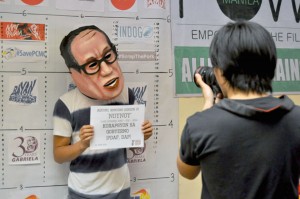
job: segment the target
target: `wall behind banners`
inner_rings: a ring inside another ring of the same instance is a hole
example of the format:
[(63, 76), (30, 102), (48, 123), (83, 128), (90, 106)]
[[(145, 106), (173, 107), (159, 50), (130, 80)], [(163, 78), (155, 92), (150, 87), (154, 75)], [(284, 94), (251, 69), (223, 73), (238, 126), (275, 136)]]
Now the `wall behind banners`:
[(175, 73), (174, 80), (176, 86), (174, 92), (176, 96), (192, 96), (199, 95), (198, 88), (194, 85), (193, 78), (193, 73), (198, 66), (212, 66), (208, 57), (208, 49), (213, 36), (220, 27), (226, 23), (241, 18), (259, 23), (265, 27), (271, 34), (277, 46), (278, 54), (278, 60), (273, 87), (275, 93), (300, 94), (300, 42), (300, 0), (294, 0), (285, 1), (281, 0), (276, 0), (262, 1), (264, 0), (248, 1), (214, 0), (213, 1), (197, 0), (172, 2), (171, 8), (172, 30), (172, 41), (174, 57), (174, 69)]
[[(67, 182), (68, 164), (58, 164), (54, 162), (52, 154), (52, 113), (54, 104), (61, 95), (74, 87), (67, 69), (57, 49), (61, 40), (70, 30), (80, 26), (94, 24), (106, 31), (118, 48), (120, 64), (129, 86), (133, 89), (140, 104), (146, 104), (146, 118), (153, 122), (154, 134), (146, 143), (146, 147), (142, 149), (128, 150), (128, 160), (131, 171), (132, 198), (178, 198), (178, 175), (175, 163), (178, 150), (178, 100), (173, 98), (171, 57), (170, 18), (170, 1), (154, 1), (150, 0), (134, 1), (133, 5), (114, 5), (109, 1), (96, 0), (92, 1), (68, 0), (62, 1), (38, 0), (1, 0), (0, 5), (0, 27), (1, 31), (0, 40), (1, 51), (0, 74), (1, 102), (0, 113), (0, 151), (1, 155), (0, 174), (0, 192), (1, 198), (41, 198), (46, 199), (65, 198), (67, 193)], [(118, 1), (122, 3), (131, 1)]]

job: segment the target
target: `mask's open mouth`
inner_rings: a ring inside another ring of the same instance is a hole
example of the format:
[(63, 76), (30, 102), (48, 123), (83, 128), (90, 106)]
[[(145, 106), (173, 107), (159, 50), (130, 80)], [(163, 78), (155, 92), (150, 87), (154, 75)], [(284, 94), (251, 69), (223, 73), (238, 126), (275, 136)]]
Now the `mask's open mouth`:
[(119, 84), (119, 78), (118, 77), (113, 79), (112, 79), (105, 84), (104, 87), (108, 89), (112, 89), (116, 88)]

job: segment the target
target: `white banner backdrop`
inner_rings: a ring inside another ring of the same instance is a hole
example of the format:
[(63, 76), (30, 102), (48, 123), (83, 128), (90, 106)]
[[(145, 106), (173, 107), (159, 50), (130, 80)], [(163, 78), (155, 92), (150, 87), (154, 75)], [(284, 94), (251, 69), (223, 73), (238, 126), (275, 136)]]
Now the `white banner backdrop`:
[(52, 152), (52, 115), (54, 104), (61, 95), (74, 87), (66, 66), (59, 52), (59, 44), (63, 37), (74, 28), (84, 25), (96, 25), (105, 31), (116, 45), (119, 53), (119, 61), (127, 83), (134, 92), (138, 103), (146, 105), (145, 119), (151, 120), (154, 128), (153, 136), (145, 142), (145, 147), (128, 149), (128, 161), (131, 171), (132, 199), (145, 198), (178, 198), (178, 183), (176, 163), (176, 158), (178, 150), (178, 101), (173, 98), (171, 53), (170, 2), (166, 0), (160, 1), (145, 0), (117, 1), (113, 0), (105, 1), (82, 1), (14, 0), (1, 0), (0, 5), (0, 44), (2, 56), (0, 63), (0, 99), (1, 103), (0, 112), (0, 151), (1, 155), (0, 174), (0, 192), (1, 198), (23, 199), (36, 198), (43, 199), (66, 198), (67, 192), (67, 186), (68, 164), (58, 164), (54, 162)]

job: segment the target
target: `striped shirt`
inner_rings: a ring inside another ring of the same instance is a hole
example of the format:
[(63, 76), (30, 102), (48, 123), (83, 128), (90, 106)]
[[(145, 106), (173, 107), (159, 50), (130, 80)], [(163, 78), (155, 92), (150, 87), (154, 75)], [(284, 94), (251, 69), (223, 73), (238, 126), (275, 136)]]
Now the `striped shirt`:
[[(130, 198), (130, 180), (129, 171), (126, 158), (126, 149), (112, 149), (90, 150), (87, 148), (84, 152), (70, 163), (70, 171), (68, 179), (69, 194), (69, 198), (76, 199), (88, 198), (107, 199), (125, 199)], [(78, 142), (80, 140), (79, 135), (80, 129), (83, 125), (90, 124), (90, 106), (109, 105), (116, 105), (133, 104), (134, 100), (134, 95), (130, 89), (123, 89), (122, 93), (116, 98), (112, 100), (98, 100), (92, 99), (84, 95), (76, 88), (61, 96), (60, 98), (56, 103), (54, 108), (53, 119), (54, 124), (53, 126), (54, 130), (53, 134), (57, 136), (70, 137), (71, 139), (71, 144)]]

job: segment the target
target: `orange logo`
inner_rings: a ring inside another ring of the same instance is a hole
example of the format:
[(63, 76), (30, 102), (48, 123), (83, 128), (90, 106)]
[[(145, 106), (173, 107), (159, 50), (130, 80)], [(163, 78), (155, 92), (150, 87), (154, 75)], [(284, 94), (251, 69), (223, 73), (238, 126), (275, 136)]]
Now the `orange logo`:
[(150, 194), (144, 189), (142, 189), (134, 193), (134, 195), (138, 195), (140, 199), (150, 199)]
[(23, 3), (30, 5), (37, 5), (43, 2), (43, 0), (22, 0)]
[(0, 39), (4, 39), (23, 40), (37, 40), (44, 41), (45, 39), (45, 24), (22, 23), (16, 22), (0, 22)]
[(35, 195), (31, 195), (25, 198), (26, 199), (40, 199)]
[(129, 9), (135, 4), (136, 0), (111, 0), (111, 2), (113, 5), (115, 7), (120, 10), (127, 10)]

